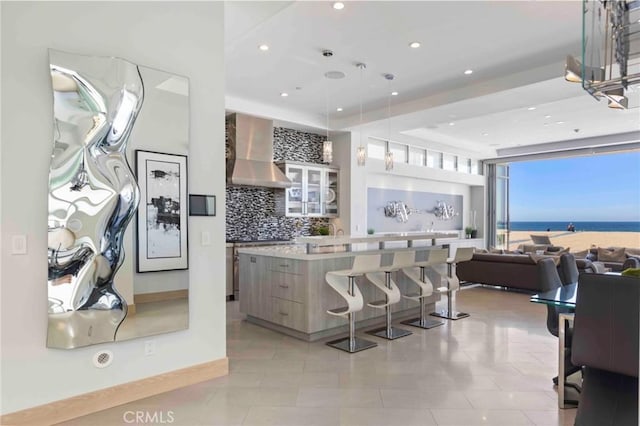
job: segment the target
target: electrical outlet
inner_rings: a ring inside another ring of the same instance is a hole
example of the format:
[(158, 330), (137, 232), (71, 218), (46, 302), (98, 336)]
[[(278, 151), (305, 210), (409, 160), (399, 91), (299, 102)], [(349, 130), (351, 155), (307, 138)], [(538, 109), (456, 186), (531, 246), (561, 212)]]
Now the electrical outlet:
[(155, 354), (156, 349), (156, 345), (154, 340), (150, 340), (145, 342), (144, 350), (145, 356), (150, 356)]
[(211, 244), (211, 237), (209, 232), (207, 231), (203, 231), (201, 234), (201, 245), (204, 246), (210, 246)]

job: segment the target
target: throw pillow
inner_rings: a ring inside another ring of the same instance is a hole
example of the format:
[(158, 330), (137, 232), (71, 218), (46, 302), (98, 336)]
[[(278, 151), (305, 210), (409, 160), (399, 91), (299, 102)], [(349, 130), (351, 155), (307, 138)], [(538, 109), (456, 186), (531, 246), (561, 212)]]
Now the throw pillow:
[(573, 253), (575, 258), (578, 259), (586, 259), (589, 253), (589, 250), (582, 250), (584, 251), (575, 252)]
[(640, 249), (634, 248), (625, 248), (625, 253), (629, 256), (633, 256), (640, 257)]
[(602, 262), (616, 262), (623, 263), (626, 259), (624, 252), (625, 248), (621, 247), (622, 248), (612, 249), (598, 248), (598, 260)]
[(621, 272), (622, 277), (623, 276), (627, 276), (631, 277), (640, 278), (640, 268), (630, 268)]
[(490, 247), (489, 250), (490, 253), (497, 254), (504, 254), (504, 250), (503, 249), (499, 249), (492, 247)]

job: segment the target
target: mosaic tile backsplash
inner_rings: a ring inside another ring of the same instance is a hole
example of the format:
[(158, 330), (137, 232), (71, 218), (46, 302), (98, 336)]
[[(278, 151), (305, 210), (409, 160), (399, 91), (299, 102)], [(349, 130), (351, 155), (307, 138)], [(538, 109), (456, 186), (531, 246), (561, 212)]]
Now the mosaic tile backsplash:
[[(297, 218), (280, 216), (275, 214), (275, 191), (283, 191), (277, 189), (226, 185), (226, 237), (228, 241), (237, 240), (291, 239), (301, 235), (311, 235), (313, 230), (318, 227), (327, 225), (330, 220), (323, 218)], [(309, 163), (322, 163), (322, 142), (327, 138), (317, 134), (302, 132), (286, 128), (274, 127), (274, 161), (301, 161)]]

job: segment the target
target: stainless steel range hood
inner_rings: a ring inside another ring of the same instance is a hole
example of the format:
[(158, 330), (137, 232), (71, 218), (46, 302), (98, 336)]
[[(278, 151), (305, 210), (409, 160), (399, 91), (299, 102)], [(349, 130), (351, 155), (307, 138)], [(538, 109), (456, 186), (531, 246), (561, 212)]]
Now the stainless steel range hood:
[(244, 185), (277, 188), (288, 188), (293, 184), (273, 162), (273, 121), (236, 113), (227, 117), (227, 129), (229, 141), (229, 151), (227, 155), (227, 182), (236, 185)]

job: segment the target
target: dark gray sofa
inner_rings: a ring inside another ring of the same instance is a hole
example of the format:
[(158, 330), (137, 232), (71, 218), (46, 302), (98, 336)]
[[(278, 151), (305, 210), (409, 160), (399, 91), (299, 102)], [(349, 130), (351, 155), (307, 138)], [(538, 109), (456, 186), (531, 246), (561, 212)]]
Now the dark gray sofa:
[[(541, 256), (525, 254), (505, 254), (483, 253), (475, 253), (470, 261), (457, 263), (456, 276), (462, 281), (492, 285), (539, 292), (549, 290), (540, 288), (537, 273), (537, 259), (548, 257), (559, 259), (553, 256)], [(596, 267), (589, 261), (585, 259), (576, 260), (579, 272), (596, 273)]]

